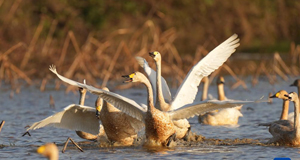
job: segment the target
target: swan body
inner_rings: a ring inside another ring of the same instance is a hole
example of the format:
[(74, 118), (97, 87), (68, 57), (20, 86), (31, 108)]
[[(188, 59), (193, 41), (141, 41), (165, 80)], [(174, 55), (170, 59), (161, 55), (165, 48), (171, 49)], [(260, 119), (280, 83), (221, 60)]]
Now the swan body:
[[(137, 132), (139, 131), (144, 127), (144, 123), (122, 112), (111, 104), (104, 101), (99, 97), (98, 98), (96, 102), (97, 115), (99, 115), (99, 119), (100, 119), (104, 128), (106, 134), (108, 138), (111, 142), (116, 142), (121, 144), (122, 145), (132, 145), (134, 141), (137, 137)], [(103, 90), (109, 91), (108, 88), (103, 88)]]
[(118, 94), (100, 89), (84, 84), (71, 80), (58, 74), (56, 70), (55, 66), (50, 66), (50, 71), (57, 75), (59, 79), (71, 85), (86, 89), (90, 92), (99, 96), (104, 100), (113, 105), (125, 113), (145, 123), (146, 144), (150, 142), (150, 145), (168, 146), (170, 140), (175, 132), (172, 128), (174, 124), (172, 121), (177, 120), (188, 118), (216, 109), (233, 107), (237, 105), (248, 103), (253, 103), (253, 101), (244, 101), (232, 103), (216, 101), (211, 101), (201, 102), (185, 106), (179, 109), (174, 110), (166, 112), (156, 109), (153, 104), (153, 97), (152, 88), (150, 83), (144, 75), (140, 73), (136, 74), (140, 82), (146, 85), (148, 93), (147, 108), (145, 108), (134, 101), (128, 98), (122, 96)]
[[(199, 117), (199, 122), (208, 125), (216, 126), (219, 125), (237, 125), (238, 123), (238, 118), (243, 116), (240, 111), (234, 108), (229, 108), (227, 109), (223, 109), (219, 111), (215, 112), (210, 112), (204, 115)], [(235, 116), (232, 116), (233, 115)]]
[[(203, 124), (215, 126), (220, 125), (237, 125), (238, 123), (239, 117), (243, 117), (243, 115), (240, 111), (242, 107), (242, 105), (232, 108), (229, 108), (223, 109), (219, 111), (215, 111), (209, 112), (203, 115), (199, 116), (198, 121)], [(217, 81), (218, 91), (218, 99), (221, 101), (225, 100), (230, 101), (236, 101), (228, 99), (225, 97), (224, 86), (225, 81), (223, 77), (221, 76), (220, 76)], [(207, 93), (207, 91), (202, 91), (205, 93)], [(203, 83), (208, 83), (208, 81), (207, 81)], [(205, 89), (207, 89), (207, 87), (202, 88)]]
[[(287, 96), (289, 101), (293, 101), (294, 103), (294, 113), (295, 111), (294, 118), (294, 122), (292, 126), (291, 123), (285, 122), (285, 126), (283, 123), (284, 122), (278, 123), (272, 123), (270, 126), (269, 130), (273, 137), (269, 140), (269, 143), (273, 143), (277, 142), (277, 143), (285, 145), (298, 146), (300, 145), (300, 133), (299, 114), (299, 99), (297, 93), (293, 92), (289, 93), (291, 94), (285, 95)], [(291, 125), (286, 125), (289, 124)]]

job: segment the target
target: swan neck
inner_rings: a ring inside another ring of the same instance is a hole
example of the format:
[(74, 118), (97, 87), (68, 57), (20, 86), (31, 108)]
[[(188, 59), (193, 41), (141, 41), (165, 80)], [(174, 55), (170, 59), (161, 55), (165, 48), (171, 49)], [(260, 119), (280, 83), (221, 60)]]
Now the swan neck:
[(155, 61), (157, 70), (156, 75), (156, 88), (157, 92), (156, 97), (156, 105), (159, 106), (160, 109), (164, 111), (168, 110), (166, 109), (168, 108), (164, 108), (162, 107), (167, 105), (165, 105), (166, 103), (163, 96), (162, 92), (161, 79), (161, 60), (157, 60), (159, 61)]
[(153, 101), (153, 92), (152, 87), (149, 81), (148, 80), (144, 80), (142, 83), (146, 86), (147, 90), (147, 95), (148, 93), (147, 99), (147, 103), (148, 111), (149, 111), (153, 110), (154, 106)]
[(203, 89), (202, 96), (201, 100), (203, 101), (207, 99), (208, 90), (209, 84), (208, 80), (206, 80), (205, 82), (204, 80)]
[(218, 99), (221, 101), (225, 100), (224, 86), (223, 84), (219, 84), (218, 87)]
[(85, 101), (86, 91), (86, 89), (81, 89), (83, 88), (79, 89), (80, 99), (79, 98), (79, 103), (80, 105), (84, 105)]
[(59, 158), (59, 154), (57, 150), (52, 150), (54, 151), (49, 152), (49, 160), (58, 160)]
[(299, 106), (299, 99), (298, 99), (294, 101), (294, 109), (295, 107), (294, 116), (294, 124), (296, 136), (298, 138), (300, 138), (300, 132), (299, 117), (299, 109), (300, 111)]
[(280, 120), (287, 120), (288, 118), (289, 105), (289, 101), (287, 100), (283, 100), (283, 106), (281, 115)]

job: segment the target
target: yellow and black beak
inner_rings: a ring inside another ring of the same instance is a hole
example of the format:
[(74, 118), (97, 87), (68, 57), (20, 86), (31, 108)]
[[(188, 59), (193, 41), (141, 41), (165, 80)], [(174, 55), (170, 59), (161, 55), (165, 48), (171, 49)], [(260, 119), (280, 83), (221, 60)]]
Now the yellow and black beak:
[(149, 56), (153, 57), (152, 58), (156, 56), (156, 52), (149, 52)]
[(96, 108), (96, 116), (99, 120), (100, 118), (100, 113), (102, 108), (101, 105), (98, 105)]
[(225, 81), (223, 76), (222, 75), (219, 79), (219, 83), (221, 84), (225, 84)]
[(40, 146), (37, 150), (37, 153), (42, 154), (45, 150), (46, 149), (45, 145)]
[(278, 93), (274, 94), (275, 95), (268, 97), (271, 98), (278, 98), (279, 94), (280, 93)]
[(126, 78), (125, 82), (124, 80), (123, 83), (128, 82), (126, 83), (134, 81), (133, 80), (133, 76), (136, 74), (134, 73), (133, 73), (129, 75), (124, 75), (121, 77)]
[(286, 97), (288, 97), (288, 100), (291, 100), (293, 98), (291, 97), (287, 94), (283, 95)]

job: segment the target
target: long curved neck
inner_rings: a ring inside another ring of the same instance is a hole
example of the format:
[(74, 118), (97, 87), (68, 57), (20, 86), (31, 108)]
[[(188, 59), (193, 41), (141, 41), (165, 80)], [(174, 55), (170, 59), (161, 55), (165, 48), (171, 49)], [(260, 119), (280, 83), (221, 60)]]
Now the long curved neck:
[(150, 83), (147, 79), (143, 79), (142, 83), (146, 86), (148, 95), (147, 98), (147, 103), (148, 111), (150, 111), (154, 109), (155, 107), (154, 108), (153, 97), (153, 92), (152, 87)]
[(80, 96), (79, 103), (80, 105), (84, 105), (85, 102), (86, 90), (87, 89), (79, 88), (79, 92)]
[(289, 105), (289, 101), (287, 100), (283, 100), (283, 106), (281, 116), (280, 115), (280, 120), (287, 120), (288, 118)]
[(49, 160), (58, 160), (59, 159), (59, 155), (58, 151), (55, 151), (50, 153), (52, 155), (49, 156)]
[(299, 106), (299, 99), (296, 99), (294, 102), (294, 109), (295, 107), (294, 116), (294, 122), (295, 132), (296, 138), (300, 138), (300, 131), (299, 116), (299, 109), (300, 111)]
[(219, 84), (218, 87), (218, 99), (221, 101), (225, 100), (224, 86), (223, 84)]
[(162, 93), (161, 78), (161, 60), (157, 60), (159, 61), (155, 61), (157, 70), (156, 75), (156, 88), (157, 92), (156, 97), (156, 106), (157, 106), (163, 111), (168, 111), (166, 110), (168, 109), (163, 106), (167, 106)]
[(208, 89), (209, 85), (209, 81), (208, 78), (206, 78), (203, 84), (203, 89), (202, 96), (201, 100), (203, 101), (207, 99)]

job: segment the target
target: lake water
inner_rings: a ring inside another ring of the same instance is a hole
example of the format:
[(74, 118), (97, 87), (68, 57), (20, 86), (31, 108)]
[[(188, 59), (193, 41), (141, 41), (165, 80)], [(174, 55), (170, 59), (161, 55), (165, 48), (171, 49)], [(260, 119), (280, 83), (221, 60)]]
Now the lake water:
[[(37, 147), (47, 142), (53, 142), (57, 143), (60, 151), (67, 137), (72, 137), (76, 142), (85, 141), (78, 137), (74, 131), (60, 129), (49, 127), (31, 131), (31, 137), (22, 135), (26, 130), (24, 127), (62, 110), (66, 106), (72, 103), (78, 103), (78, 94), (71, 92), (66, 94), (64, 86), (59, 90), (55, 90), (53, 84), (48, 84), (44, 92), (39, 92), (39, 86), (24, 86), (19, 94), (14, 94), (13, 98), (10, 98), (10, 87), (2, 83), (0, 95), (0, 120), (6, 120), (5, 124), (0, 134), (0, 144), (4, 145), (0, 150), (0, 159), (40, 159), (43, 157), (36, 153)], [(160, 152), (149, 151), (141, 147), (120, 147), (108, 148), (90, 147), (83, 146), (84, 152), (79, 151), (73, 147), (67, 149), (65, 153), (59, 153), (60, 159), (152, 159), (156, 158), (163, 159), (273, 159), (276, 157), (289, 157), (292, 159), (300, 159), (300, 148), (287, 147), (281, 146), (264, 146), (252, 144), (228, 145), (202, 145), (191, 147), (186, 147), (178, 146), (171, 150)], [(274, 99), (273, 104), (262, 103), (245, 105), (242, 109), (243, 116), (239, 120), (239, 126), (231, 127), (220, 126), (216, 127), (198, 124), (197, 117), (189, 119), (192, 127), (192, 132), (203, 135), (207, 138), (230, 139), (242, 139), (247, 138), (256, 140), (265, 143), (271, 136), (266, 127), (257, 126), (258, 123), (274, 121), (279, 119), (282, 107), (282, 100)], [(241, 87), (234, 90), (230, 90), (229, 86), (225, 86), (225, 92), (227, 97), (231, 99), (248, 100), (256, 100), (263, 96), (267, 97), (269, 93), (284, 89), (288, 91), (296, 91), (296, 88), (288, 86), (298, 77), (294, 77), (285, 82), (280, 80), (274, 85), (270, 85), (266, 78), (261, 79), (257, 86), (253, 87), (250, 84), (250, 78), (245, 79), (249, 89), (245, 90)], [(146, 91), (143, 87), (117, 91), (115, 92), (138, 101), (146, 103)], [(88, 94), (86, 100), (86, 105), (93, 106), (96, 95)], [(56, 107), (54, 109), (49, 107), (49, 97), (51, 94), (54, 98)], [(213, 82), (209, 89), (209, 93), (216, 97), (216, 86)], [(233, 82), (231, 78), (225, 77), (227, 85)], [(293, 105), (290, 105), (290, 112), (293, 111)], [(174, 96), (176, 90), (171, 89)], [(196, 97), (199, 99), (200, 95)]]

